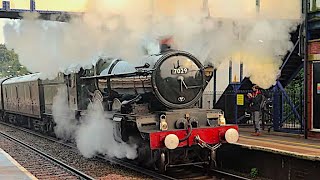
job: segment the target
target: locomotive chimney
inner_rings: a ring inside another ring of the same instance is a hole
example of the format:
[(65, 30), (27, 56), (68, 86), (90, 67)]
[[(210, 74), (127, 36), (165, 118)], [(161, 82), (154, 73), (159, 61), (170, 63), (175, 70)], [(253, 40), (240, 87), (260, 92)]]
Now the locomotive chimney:
[(159, 44), (160, 42), (160, 52), (163, 53), (161, 52), (165, 52), (169, 50), (170, 50), (173, 44), (173, 37), (169, 36), (170, 37), (165, 37), (161, 38)]

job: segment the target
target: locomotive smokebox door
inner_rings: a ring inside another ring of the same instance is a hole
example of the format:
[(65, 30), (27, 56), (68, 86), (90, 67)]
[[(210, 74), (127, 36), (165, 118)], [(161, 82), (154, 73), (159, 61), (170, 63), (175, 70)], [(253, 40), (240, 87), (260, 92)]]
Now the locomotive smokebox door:
[(155, 70), (152, 75), (152, 85), (156, 96), (161, 103), (170, 108), (184, 108), (189, 107), (195, 104), (201, 97), (203, 90), (206, 86), (206, 82), (204, 68), (198, 59), (197, 59), (189, 53), (177, 51), (173, 51), (165, 54), (159, 59), (155, 66)]

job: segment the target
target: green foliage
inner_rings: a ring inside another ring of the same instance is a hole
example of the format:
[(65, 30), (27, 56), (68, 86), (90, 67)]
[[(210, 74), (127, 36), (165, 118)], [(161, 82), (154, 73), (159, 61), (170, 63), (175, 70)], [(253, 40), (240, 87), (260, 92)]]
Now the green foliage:
[(258, 169), (256, 168), (252, 168), (250, 173), (251, 177), (255, 178), (256, 177), (258, 176)]
[(294, 79), (290, 83), (286, 88), (286, 91), (289, 93), (297, 93), (303, 91), (304, 74), (304, 70), (302, 68), (300, 71)]
[(12, 76), (16, 76), (20, 75), (27, 74), (29, 73), (26, 68), (19, 63), (18, 56), (14, 51), (15, 50), (8, 50), (4, 44), (0, 44), (0, 77)]
[[(304, 71), (302, 68), (300, 71), (294, 79), (285, 88), (286, 92), (290, 99), (297, 108), (298, 113), (301, 115), (302, 115), (303, 109), (303, 101), (302, 103), (304, 96), (303, 98), (304, 86)], [(292, 110), (290, 106), (286, 101), (283, 106), (285, 115), (290, 114), (291, 114), (288, 119), (287, 122), (292, 122), (290, 123), (297, 122), (297, 118), (296, 117), (292, 112)]]

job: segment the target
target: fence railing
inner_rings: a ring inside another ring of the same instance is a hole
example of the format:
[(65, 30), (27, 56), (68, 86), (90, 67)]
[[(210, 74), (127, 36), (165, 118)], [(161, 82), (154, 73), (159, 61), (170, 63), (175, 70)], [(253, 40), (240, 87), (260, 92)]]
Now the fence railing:
[[(260, 112), (261, 116), (260, 116), (262, 128), (264, 129), (289, 132), (294, 131), (303, 132), (303, 126), (302, 122), (303, 112), (303, 91), (299, 90), (295, 91), (293, 90), (286, 92), (279, 90), (275, 89), (273, 90), (263, 91), (264, 99), (265, 100)], [(227, 123), (231, 123), (236, 124), (243, 126), (249, 125), (250, 126), (254, 124), (251, 118), (250, 103), (247, 94), (252, 91), (242, 90), (238, 91), (232, 91), (216, 92), (216, 96), (217, 102), (213, 102), (213, 92), (204, 92), (202, 100), (202, 107), (211, 109), (214, 108), (221, 109), (224, 111)]]

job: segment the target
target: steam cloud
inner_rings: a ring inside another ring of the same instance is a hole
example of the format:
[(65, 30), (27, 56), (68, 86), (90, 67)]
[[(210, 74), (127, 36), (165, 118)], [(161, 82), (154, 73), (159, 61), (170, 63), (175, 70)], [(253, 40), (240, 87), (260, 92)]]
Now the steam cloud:
[(127, 157), (125, 158), (133, 159), (137, 157), (136, 145), (129, 145), (123, 142), (121, 143), (116, 142), (113, 138), (113, 128), (112, 121), (107, 118), (111, 118), (110, 115), (103, 111), (103, 109), (100, 102), (95, 102), (89, 105), (88, 110), (88, 115), (87, 115), (77, 131), (76, 138), (77, 146), (81, 153), (86, 157), (91, 157), (97, 153), (104, 154), (112, 157), (114, 156), (118, 158), (122, 158)]
[[(207, 9), (203, 8), (202, 0), (89, 0), (87, 6), (86, 12), (83, 18), (73, 18), (67, 23), (49, 22), (38, 20), (38, 14), (24, 14), (24, 20), (18, 21), (11, 21), (4, 26), (5, 41), (7, 46), (14, 49), (18, 53), (20, 62), (32, 72), (40, 72), (50, 78), (56, 76), (57, 72), (62, 71), (66, 73), (77, 71), (82, 67), (87, 67), (100, 55), (104, 55), (123, 58), (133, 63), (139, 63), (142, 55), (160, 52), (156, 41), (161, 37), (171, 35), (174, 39), (174, 47), (191, 52), (205, 63), (212, 63), (217, 67), (230, 60), (241, 61), (245, 64), (246, 71), (251, 80), (263, 88), (267, 88), (275, 82), (283, 56), (294, 46), (290, 41), (290, 33), (299, 22), (301, 5), (299, 0), (275, 0), (261, 1), (261, 14), (256, 14), (255, 0), (209, 0)], [(67, 101), (66, 90), (61, 88), (54, 100), (53, 111), (54, 119), (57, 124), (55, 131), (59, 138), (75, 138), (78, 148), (84, 156), (91, 157), (96, 153), (101, 153), (109, 156), (136, 158), (136, 147), (123, 143), (116, 143), (113, 138), (111, 121), (108, 120), (108, 115), (95, 103), (91, 105), (86, 118), (79, 123), (74, 120), (71, 111), (66, 108)], [(210, 9), (210, 18), (207, 14)]]
[(57, 137), (64, 139), (75, 139), (78, 148), (82, 155), (88, 158), (90, 158), (97, 154), (102, 154), (111, 157), (135, 159), (137, 155), (136, 145), (130, 145), (123, 142), (121, 143), (116, 142), (113, 138), (113, 126), (112, 121), (108, 118), (111, 118), (111, 115), (105, 112), (100, 102), (95, 102), (91, 103), (88, 107), (87, 113), (84, 117), (79, 124), (74, 118), (74, 114), (68, 107), (67, 94), (66, 87), (60, 87), (58, 92), (54, 99), (53, 106), (53, 110), (54, 120), (57, 124), (54, 130)]
[(68, 105), (67, 87), (65, 86), (60, 88), (59, 87), (57, 94), (54, 98), (53, 100), (52, 113), (53, 114), (56, 125), (54, 128), (54, 130), (58, 138), (67, 139), (75, 138), (74, 137), (74, 135), (77, 129), (77, 122), (74, 118), (74, 113), (68, 108), (66, 108), (66, 105)]
[[(289, 32), (293, 30), (299, 22), (301, 5), (300, 0), (287, 0), (279, 1), (275, 0), (261, 1), (261, 12), (257, 15), (254, 0), (208, 0), (208, 7), (211, 17), (207, 19), (208, 10), (203, 8), (203, 2), (198, 0), (116, 0), (89, 0), (87, 6), (86, 12), (83, 18), (73, 18), (70, 23), (59, 23), (38, 21), (35, 15), (26, 15), (23, 21), (8, 23), (5, 27), (5, 40), (8, 47), (14, 48), (19, 55), (21, 63), (33, 72), (43, 72), (49, 75), (55, 75), (59, 71), (76, 71), (82, 66), (90, 65), (95, 56), (103, 54), (110, 56), (123, 58), (136, 64), (146, 51), (153, 53), (159, 51), (158, 47), (154, 42), (161, 37), (169, 35), (174, 37), (176, 47), (182, 50), (190, 51), (204, 62), (210, 62), (217, 66), (229, 60), (244, 61), (247, 73), (253, 82), (266, 89), (275, 82), (281, 60), (288, 50), (292, 48)], [(72, 69), (65, 70), (71, 65)]]

